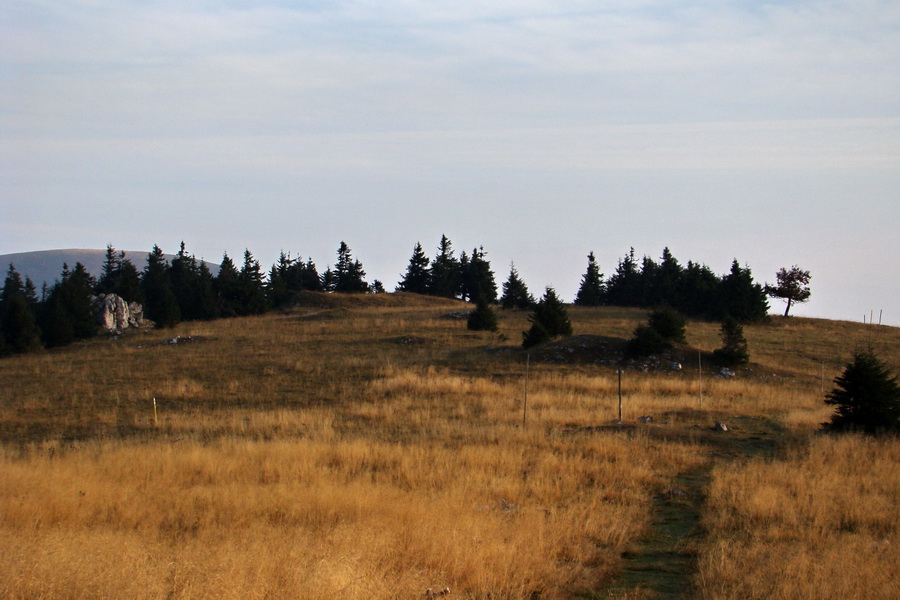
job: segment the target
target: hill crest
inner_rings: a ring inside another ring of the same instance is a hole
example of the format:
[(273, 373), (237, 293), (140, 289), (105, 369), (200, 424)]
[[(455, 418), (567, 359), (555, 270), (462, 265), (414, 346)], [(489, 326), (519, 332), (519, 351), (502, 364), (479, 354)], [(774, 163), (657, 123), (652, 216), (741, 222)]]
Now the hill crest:
[[(15, 253), (0, 255), (0, 264), (4, 278), (11, 263), (23, 278), (30, 278), (39, 291), (44, 284), (50, 286), (60, 278), (64, 264), (74, 268), (76, 263), (81, 263), (92, 276), (99, 277), (105, 261), (106, 249), (56, 249), (50, 250)], [(125, 258), (130, 259), (138, 270), (143, 270), (149, 251), (135, 251), (125, 250)], [(206, 261), (207, 266), (214, 275), (218, 272), (219, 265)], [(170, 261), (176, 256), (172, 254), (165, 254), (166, 259)]]

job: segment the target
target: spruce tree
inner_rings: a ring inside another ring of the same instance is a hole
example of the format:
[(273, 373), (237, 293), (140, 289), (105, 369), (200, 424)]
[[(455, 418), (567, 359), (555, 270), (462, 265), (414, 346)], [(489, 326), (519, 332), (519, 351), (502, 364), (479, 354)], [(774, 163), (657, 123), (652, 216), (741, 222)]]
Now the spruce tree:
[(471, 258), (464, 253), (460, 258), (460, 294), (465, 301), (476, 301), (483, 297), (488, 303), (497, 302), (497, 288), (494, 276), (490, 266), (490, 262), (486, 259), (486, 253), (482, 247), (473, 248)]
[(451, 298), (458, 298), (460, 290), (460, 270), (459, 261), (454, 257), (451, 241), (443, 234), (438, 249), (438, 253), (431, 263), (429, 293), (435, 296)]
[(86, 339), (96, 335), (98, 327), (94, 314), (92, 303), (93, 290), (95, 286), (95, 281), (82, 263), (77, 262), (74, 269), (65, 275), (59, 284), (58, 293), (62, 296), (64, 305), (70, 316), (76, 339)]
[(348, 291), (360, 293), (364, 293), (369, 291), (369, 285), (365, 278), (366, 277), (366, 273), (361, 262), (356, 258), (351, 265), (350, 273), (348, 278), (349, 282)]
[(63, 346), (78, 339), (86, 339), (95, 335), (98, 329), (93, 310), (92, 297), (96, 282), (81, 263), (76, 263), (75, 270), (70, 270), (67, 264), (64, 264), (60, 279), (50, 288), (40, 308), (39, 324), (46, 346)]
[(500, 299), (501, 306), (506, 309), (516, 308), (522, 310), (532, 308), (535, 304), (535, 300), (528, 290), (527, 286), (521, 279), (514, 265), (515, 264), (511, 264), (510, 271), (507, 281), (503, 283), (502, 288), (503, 293)]
[(666, 342), (686, 343), (686, 320), (676, 311), (667, 306), (663, 306), (651, 312), (648, 318), (648, 326), (657, 332)]
[(305, 264), (299, 269), (300, 273), (300, 289), (314, 291), (323, 291), (322, 280), (319, 274), (316, 266), (312, 258), (309, 258)]
[(605, 293), (603, 279), (603, 275), (600, 271), (594, 253), (590, 252), (588, 256), (588, 263), (586, 272), (582, 278), (581, 284), (575, 299), (574, 304), (580, 306), (598, 306), (603, 304)]
[(569, 336), (574, 332), (565, 305), (557, 296), (555, 290), (551, 287), (547, 287), (544, 295), (535, 308), (533, 320), (538, 320), (552, 337)]
[(674, 343), (685, 343), (686, 339), (685, 329), (686, 323), (682, 316), (669, 307), (661, 307), (650, 313), (646, 324), (637, 325), (633, 333), (633, 337), (629, 340), (626, 350), (627, 354), (633, 356), (646, 356), (659, 353), (671, 348)]
[(744, 334), (742, 325), (736, 320), (731, 317), (726, 317), (721, 324), (720, 333), (722, 341), (722, 346), (713, 353), (715, 359), (721, 364), (728, 366), (735, 366), (745, 364), (749, 362), (749, 355), (748, 344)]
[(430, 272), (429, 270), (430, 260), (425, 254), (421, 243), (417, 242), (415, 246), (406, 271), (401, 280), (396, 287), (396, 290), (400, 292), (407, 292), (419, 294), (428, 294), (430, 290)]
[(108, 245), (100, 277), (95, 288), (97, 293), (108, 294), (113, 293), (130, 302), (144, 303), (139, 272), (133, 263), (127, 258), (125, 251), (117, 251), (112, 245)]
[(241, 286), (240, 277), (236, 267), (233, 261), (226, 252), (220, 264), (218, 273), (215, 278), (214, 285), (214, 289), (217, 297), (218, 309), (220, 316), (227, 318), (237, 316), (241, 311)]
[(366, 274), (359, 260), (353, 260), (351, 250), (347, 244), (342, 241), (337, 252), (338, 258), (333, 274), (334, 280), (334, 292), (359, 293), (368, 291), (368, 285), (365, 279)]
[(187, 253), (184, 241), (182, 241), (178, 252), (169, 265), (168, 271), (173, 293), (179, 308), (181, 319), (186, 320), (196, 320), (200, 318), (198, 309), (197, 298), (199, 290), (199, 270), (196, 259), (193, 255)]
[(220, 317), (220, 311), (217, 294), (215, 288), (215, 279), (205, 261), (201, 260), (198, 265), (195, 287), (196, 292), (194, 313), (199, 320), (212, 320)]
[(827, 396), (825, 402), (835, 407), (835, 412), (828, 427), (834, 431), (860, 430), (870, 434), (885, 432), (900, 432), (900, 388), (896, 376), (892, 376), (886, 364), (877, 357), (872, 350), (856, 352), (852, 360), (841, 375), (835, 379), (836, 386)]
[(655, 275), (654, 298), (652, 304), (661, 304), (681, 308), (682, 304), (682, 277), (684, 270), (669, 249), (665, 246)]
[(642, 258), (638, 281), (638, 286), (640, 295), (639, 306), (646, 307), (650, 307), (662, 303), (658, 288), (658, 273), (659, 265), (651, 258), (646, 255)]
[(672, 346), (671, 342), (667, 340), (655, 329), (647, 324), (640, 324), (633, 330), (633, 336), (628, 342), (626, 348), (626, 355), (634, 357), (643, 357), (660, 353), (671, 348)]
[(104, 262), (102, 266), (101, 275), (97, 282), (97, 292), (101, 294), (107, 294), (114, 293), (115, 284), (120, 265), (120, 258), (118, 253), (112, 245), (108, 244), (106, 250)]
[(239, 315), (256, 315), (264, 313), (268, 307), (265, 289), (265, 283), (259, 262), (253, 256), (249, 249), (245, 249), (243, 265), (239, 274), (240, 298)]
[(619, 261), (615, 272), (608, 280), (606, 286), (607, 303), (616, 306), (641, 306), (640, 283), (641, 275), (637, 268), (634, 249), (632, 247), (627, 255)]
[(723, 278), (720, 287), (720, 304), (723, 315), (729, 315), (739, 321), (744, 323), (761, 321), (766, 318), (769, 307), (765, 290), (763, 286), (754, 282), (749, 267), (741, 268), (738, 261), (734, 258), (730, 273)]
[(25, 295), (25, 286), (21, 276), (13, 264), (10, 262), (2, 290), (0, 290), (0, 314), (4, 310), (7, 304), (16, 296)]
[(33, 310), (37, 310), (40, 302), (37, 296), (35, 284), (29, 277), (26, 276), (24, 288), (24, 295), (28, 304)]
[(49, 348), (68, 345), (76, 340), (71, 317), (65, 307), (62, 297), (51, 289), (46, 300), (42, 305), (40, 324), (43, 342)]
[(23, 353), (37, 350), (41, 348), (41, 333), (34, 312), (23, 295), (17, 295), (10, 300), (4, 311), (2, 322), (0, 325), (6, 348), (15, 353)]
[(719, 317), (723, 312), (719, 304), (719, 291), (721, 280), (708, 266), (689, 261), (682, 274), (682, 285), (681, 304), (677, 307), (689, 315), (714, 319)]
[(565, 305), (557, 296), (553, 287), (547, 287), (544, 295), (536, 305), (532, 314), (529, 318), (532, 325), (528, 332), (523, 332), (523, 346), (528, 347), (535, 344), (546, 334), (550, 339), (561, 336), (568, 336), (572, 334), (573, 330)]
[(117, 280), (114, 292), (127, 301), (143, 304), (145, 300), (143, 296), (139, 271), (132, 261), (126, 257), (123, 251), (120, 255), (120, 262)]
[(533, 321), (530, 328), (527, 331), (523, 332), (523, 348), (529, 348), (550, 341), (552, 338), (543, 325), (539, 322)]
[(269, 304), (274, 307), (277, 308), (287, 305), (292, 295), (293, 288), (291, 284), (292, 275), (295, 271), (294, 266), (294, 261), (282, 250), (279, 255), (278, 261), (274, 264), (270, 270), (266, 287), (266, 292)]
[(145, 302), (144, 311), (146, 316), (154, 322), (158, 328), (171, 327), (177, 324), (181, 319), (180, 310), (169, 275), (168, 262), (158, 244), (154, 246), (148, 256), (142, 279), (142, 285)]
[(478, 299), (475, 309), (469, 313), (467, 324), (467, 329), (475, 331), (497, 331), (498, 327), (498, 319), (487, 298), (483, 296)]
[(321, 281), (322, 290), (328, 292), (332, 292), (336, 291), (336, 276), (334, 272), (329, 265), (320, 277)]
[(11, 263), (0, 296), (0, 339), (3, 343), (0, 349), (0, 355), (7, 353), (21, 353), (36, 350), (41, 347), (41, 334), (35, 313), (33, 282), (30, 291), (27, 285), (22, 283), (21, 276)]

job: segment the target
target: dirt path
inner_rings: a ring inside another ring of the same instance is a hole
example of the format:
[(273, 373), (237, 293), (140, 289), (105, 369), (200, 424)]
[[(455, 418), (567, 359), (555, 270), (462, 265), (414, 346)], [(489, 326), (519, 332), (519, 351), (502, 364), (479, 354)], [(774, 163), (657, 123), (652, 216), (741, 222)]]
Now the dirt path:
[(672, 481), (668, 490), (654, 499), (652, 524), (649, 531), (641, 541), (638, 551), (624, 555), (626, 563), (622, 573), (609, 587), (595, 594), (592, 598), (647, 599), (669, 599), (692, 598), (691, 579), (695, 570), (696, 554), (703, 535), (700, 521), (707, 488), (711, 480), (712, 469), (721, 462), (761, 455), (774, 455), (784, 436), (784, 429), (773, 421), (751, 417), (733, 417), (724, 420), (732, 430), (726, 433), (704, 433), (702, 444), (708, 445), (712, 460), (702, 467), (680, 474)]

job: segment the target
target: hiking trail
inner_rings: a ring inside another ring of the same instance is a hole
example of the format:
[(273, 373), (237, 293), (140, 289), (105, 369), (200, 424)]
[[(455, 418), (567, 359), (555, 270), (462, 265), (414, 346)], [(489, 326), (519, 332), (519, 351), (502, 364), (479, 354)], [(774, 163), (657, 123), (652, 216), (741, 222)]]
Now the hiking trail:
[(730, 428), (726, 433), (704, 430), (698, 442), (709, 449), (711, 459), (702, 466), (679, 474), (672, 480), (664, 493), (657, 494), (653, 501), (651, 525), (635, 551), (624, 554), (625, 564), (622, 572), (605, 588), (587, 597), (612, 599), (669, 600), (693, 597), (692, 578), (696, 568), (697, 553), (704, 536), (701, 525), (702, 512), (713, 469), (724, 462), (757, 456), (773, 456), (784, 437), (784, 428), (774, 421), (758, 417), (733, 416), (724, 420)]

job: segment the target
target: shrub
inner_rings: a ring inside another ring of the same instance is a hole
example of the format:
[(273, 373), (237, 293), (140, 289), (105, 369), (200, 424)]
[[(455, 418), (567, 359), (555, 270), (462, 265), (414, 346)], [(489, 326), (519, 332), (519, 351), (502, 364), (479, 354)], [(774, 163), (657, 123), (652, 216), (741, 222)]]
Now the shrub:
[(523, 346), (527, 348), (555, 337), (572, 335), (573, 329), (564, 304), (557, 296), (553, 288), (547, 287), (543, 297), (536, 305), (532, 314), (529, 318), (533, 326), (527, 332), (523, 332)]
[(841, 375), (835, 379), (836, 386), (827, 396), (825, 402), (836, 407), (836, 411), (827, 427), (833, 430), (861, 430), (871, 434), (886, 431), (900, 431), (900, 388), (896, 375), (892, 377), (887, 367), (871, 350), (856, 352), (852, 360)]
[(742, 324), (730, 317), (726, 317), (723, 321), (720, 329), (720, 333), (723, 345), (713, 353), (715, 360), (719, 363), (726, 366), (733, 366), (745, 364), (749, 362), (749, 354), (747, 342), (744, 336)]
[(658, 333), (664, 340), (679, 343), (686, 343), (686, 321), (680, 314), (668, 307), (663, 307), (655, 310), (650, 314), (648, 321), (649, 327)]
[(549, 333), (543, 325), (539, 322), (535, 321), (527, 332), (523, 332), (523, 347), (529, 348), (544, 342), (550, 341), (551, 337)]
[(497, 316), (485, 298), (482, 295), (479, 299), (474, 310), (469, 314), (467, 325), (469, 330), (478, 331), (497, 331), (498, 327)]
[(626, 353), (631, 356), (640, 357), (659, 353), (671, 348), (673, 342), (682, 343), (686, 341), (685, 333), (686, 321), (679, 313), (667, 307), (654, 310), (650, 315), (647, 324), (640, 325), (635, 328), (633, 335), (626, 348)]
[(660, 353), (672, 347), (671, 343), (664, 338), (658, 331), (648, 325), (640, 325), (635, 328), (633, 338), (627, 343), (626, 352), (629, 356), (640, 357)]

